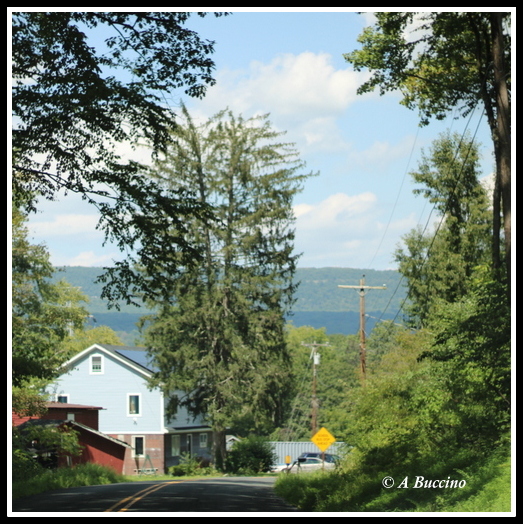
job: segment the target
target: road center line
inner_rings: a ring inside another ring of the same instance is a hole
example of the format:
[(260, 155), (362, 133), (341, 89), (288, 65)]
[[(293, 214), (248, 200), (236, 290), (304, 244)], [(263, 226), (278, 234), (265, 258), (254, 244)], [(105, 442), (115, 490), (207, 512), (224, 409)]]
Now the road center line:
[(118, 502), (104, 512), (122, 511), (126, 511), (134, 504), (149, 494), (154, 492), (168, 485), (173, 484), (181, 483), (183, 481), (172, 481), (153, 485), (143, 489), (137, 493), (122, 500)]

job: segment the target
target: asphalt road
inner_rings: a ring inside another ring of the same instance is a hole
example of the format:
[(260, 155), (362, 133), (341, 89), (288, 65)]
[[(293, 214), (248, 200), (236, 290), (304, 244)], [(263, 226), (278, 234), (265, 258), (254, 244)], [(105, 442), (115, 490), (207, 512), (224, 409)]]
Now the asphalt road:
[(293, 512), (297, 510), (276, 496), (273, 491), (274, 477), (223, 477), (196, 480), (148, 481), (65, 489), (46, 493), (13, 501), (12, 509), (13, 513), (24, 512), (28, 513), (63, 512), (73, 513), (82, 512), (190, 512)]

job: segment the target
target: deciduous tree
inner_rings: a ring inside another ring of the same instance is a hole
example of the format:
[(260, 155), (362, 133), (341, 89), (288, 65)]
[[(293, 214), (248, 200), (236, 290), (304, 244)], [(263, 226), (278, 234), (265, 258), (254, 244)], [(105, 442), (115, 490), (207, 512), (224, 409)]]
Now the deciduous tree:
[(454, 108), (463, 116), (471, 112), (478, 104), (482, 104), (490, 127), (496, 162), (496, 189), (494, 193), (493, 264), (496, 269), (501, 266), (500, 245), (501, 216), (503, 223), (507, 275), (510, 280), (511, 232), (511, 124), (510, 120), (511, 56), (510, 13), (502, 12), (375, 12), (376, 24), (372, 27), (366, 27), (359, 39), (363, 47), (344, 56), (357, 70), (368, 69), (372, 76), (358, 90), (363, 93), (379, 88), (381, 94), (391, 91), (398, 91), (403, 95), (402, 104), (409, 108), (418, 107), (422, 125), (426, 124), (433, 118), (442, 119)]
[(28, 241), (24, 215), (16, 209), (13, 211), (12, 258), (12, 357), (13, 385), (19, 387), (34, 379), (50, 380), (54, 377), (57, 369), (70, 355), (63, 343), (74, 329), (82, 328), (88, 312), (82, 305), (87, 299), (79, 290), (62, 280), (56, 283), (51, 283), (50, 279), (54, 272), (45, 246), (32, 244)]

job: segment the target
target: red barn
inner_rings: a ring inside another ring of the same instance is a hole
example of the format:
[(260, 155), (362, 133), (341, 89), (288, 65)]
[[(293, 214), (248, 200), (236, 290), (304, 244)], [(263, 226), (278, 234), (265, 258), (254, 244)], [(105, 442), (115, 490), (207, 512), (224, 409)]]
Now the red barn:
[(79, 434), (79, 443), (82, 448), (81, 456), (64, 456), (58, 457), (58, 465), (62, 466), (86, 463), (96, 463), (110, 467), (118, 473), (122, 474), (126, 449), (130, 448), (130, 445), (122, 441), (104, 434), (98, 431), (98, 414), (100, 407), (51, 402), (48, 406), (48, 411), (40, 417), (21, 417), (13, 413), (13, 426), (18, 426), (22, 429), (30, 425), (36, 425), (58, 427), (68, 426)]

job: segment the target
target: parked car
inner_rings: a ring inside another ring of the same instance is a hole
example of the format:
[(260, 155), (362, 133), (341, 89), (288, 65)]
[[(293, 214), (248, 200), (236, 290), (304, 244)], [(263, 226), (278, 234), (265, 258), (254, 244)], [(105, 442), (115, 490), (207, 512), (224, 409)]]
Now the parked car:
[(295, 473), (312, 471), (321, 470), (333, 470), (336, 466), (336, 462), (329, 462), (325, 461), (320, 458), (316, 457), (299, 457), (294, 463), (287, 468), (281, 470), (288, 473)]
[(327, 453), (323, 454), (321, 452), (304, 452), (298, 457), (301, 458), (317, 458), (322, 459), (322, 454), (323, 456), (323, 458), (326, 463), (335, 463), (335, 464), (339, 463), (340, 459), (339, 455), (329, 454)]
[(287, 470), (290, 466), (291, 465), (285, 464), (278, 464), (272, 466), (270, 471), (276, 473)]

